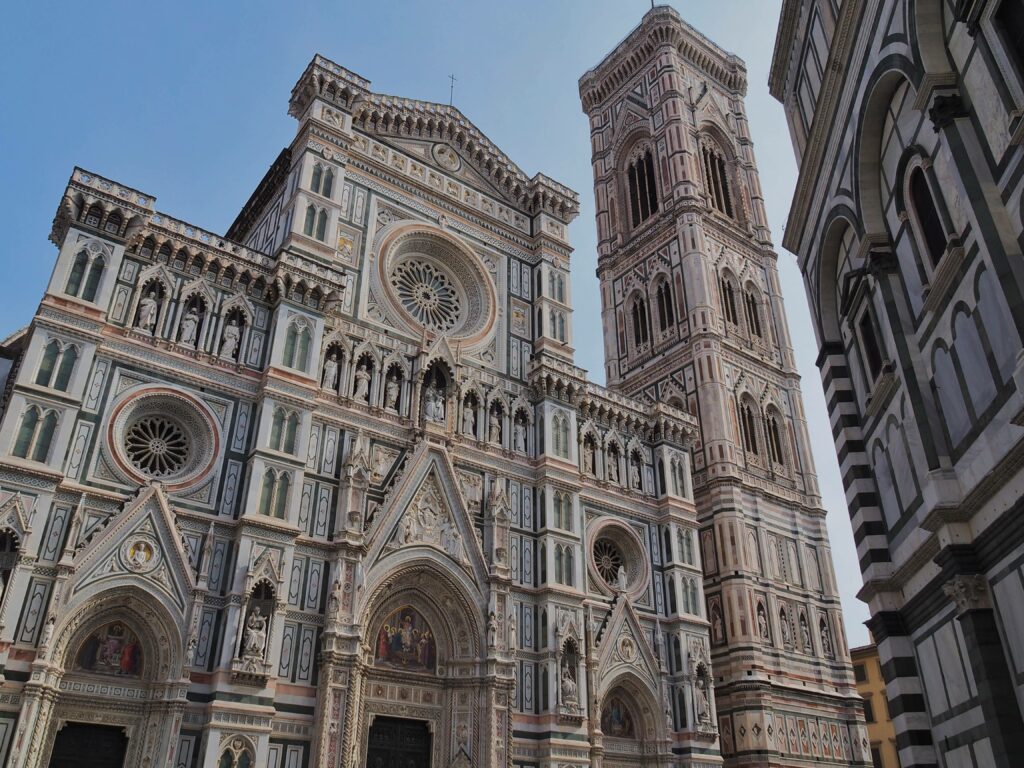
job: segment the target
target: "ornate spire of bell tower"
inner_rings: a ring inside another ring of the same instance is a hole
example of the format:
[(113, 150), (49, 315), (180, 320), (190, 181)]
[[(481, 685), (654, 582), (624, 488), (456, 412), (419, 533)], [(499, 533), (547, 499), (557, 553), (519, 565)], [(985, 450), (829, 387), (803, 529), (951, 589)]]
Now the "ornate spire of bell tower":
[[(700, 437), (692, 452), (705, 584), (706, 617), (711, 626), (717, 720), (727, 765), (766, 765), (807, 754), (845, 765), (867, 761), (863, 729), (852, 678), (830, 552), (773, 250), (745, 112), (746, 72), (744, 64), (686, 24), (674, 9), (657, 5), (604, 61), (580, 78), (580, 94), (591, 128), (607, 384), (638, 399), (675, 405), (699, 416)], [(821, 748), (807, 753), (787, 734), (803, 721), (801, 737)]]

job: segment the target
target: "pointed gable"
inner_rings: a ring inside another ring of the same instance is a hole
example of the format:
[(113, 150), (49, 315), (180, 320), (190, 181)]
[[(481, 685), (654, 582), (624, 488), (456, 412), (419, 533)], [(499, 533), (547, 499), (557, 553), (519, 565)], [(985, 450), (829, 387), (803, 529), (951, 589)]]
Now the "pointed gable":
[(165, 492), (159, 484), (155, 483), (143, 488), (135, 499), (127, 503), (124, 509), (113, 517), (103, 529), (95, 534), (85, 548), (75, 557), (72, 593), (95, 589), (101, 590), (127, 584), (141, 585), (148, 591), (158, 593), (185, 614), (190, 593), (195, 587), (194, 575)]
[(375, 564), (394, 552), (416, 547), (428, 549), (443, 556), (483, 583), (488, 571), (473, 520), (446, 452), (424, 441), (410, 458), (403, 475), (392, 492), (384, 510), (378, 513), (368, 537), (368, 561)]
[(624, 672), (630, 672), (649, 683), (652, 692), (656, 694), (660, 675), (660, 665), (650, 646), (648, 635), (627, 596), (620, 594), (608, 619), (598, 638), (598, 678), (604, 686), (614, 681)]

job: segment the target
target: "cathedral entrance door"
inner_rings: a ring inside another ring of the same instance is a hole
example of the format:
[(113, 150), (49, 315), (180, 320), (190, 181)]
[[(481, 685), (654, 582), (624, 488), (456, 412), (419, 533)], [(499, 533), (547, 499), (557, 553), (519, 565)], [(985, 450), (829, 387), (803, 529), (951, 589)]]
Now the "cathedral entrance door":
[(67, 724), (57, 733), (49, 764), (50, 768), (123, 768), (127, 743), (127, 738), (122, 728), (71, 722)]
[(383, 717), (378, 716), (374, 720), (369, 733), (366, 768), (430, 768), (431, 736), (426, 722), (422, 721)]

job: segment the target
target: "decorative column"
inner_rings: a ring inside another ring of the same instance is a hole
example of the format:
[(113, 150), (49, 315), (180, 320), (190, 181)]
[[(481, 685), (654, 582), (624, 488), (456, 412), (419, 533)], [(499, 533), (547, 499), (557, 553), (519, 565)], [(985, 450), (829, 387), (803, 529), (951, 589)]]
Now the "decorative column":
[[(1011, 768), (1018, 765), (1020, 756), (1024, 754), (1024, 726), (1014, 688), (1014, 679), (1007, 663), (991, 603), (988, 581), (983, 574), (960, 574), (953, 577), (943, 585), (943, 590), (955, 603), (966, 646), (971, 652), (968, 658), (977, 688), (979, 704), (992, 750), (993, 768)], [(950, 560), (947, 546), (935, 560)]]

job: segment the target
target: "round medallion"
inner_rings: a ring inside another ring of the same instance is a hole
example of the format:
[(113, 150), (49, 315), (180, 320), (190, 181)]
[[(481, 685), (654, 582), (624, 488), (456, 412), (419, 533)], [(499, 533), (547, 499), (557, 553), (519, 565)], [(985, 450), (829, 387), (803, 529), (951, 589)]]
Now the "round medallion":
[(635, 598), (646, 591), (650, 577), (645, 549), (641, 538), (631, 527), (618, 520), (603, 517), (592, 524), (590, 535), (589, 565), (597, 583), (611, 592), (624, 592)]
[(123, 564), (130, 570), (136, 573), (145, 573), (153, 570), (160, 562), (161, 552), (157, 541), (146, 535), (136, 535), (128, 538), (122, 545), (120, 549), (120, 556)]

